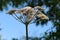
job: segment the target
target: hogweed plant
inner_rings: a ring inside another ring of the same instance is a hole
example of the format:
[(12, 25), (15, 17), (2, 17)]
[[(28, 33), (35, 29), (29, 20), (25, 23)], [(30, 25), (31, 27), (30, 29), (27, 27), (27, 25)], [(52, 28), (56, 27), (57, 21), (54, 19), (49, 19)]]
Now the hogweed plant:
[(40, 11), (42, 11), (44, 9), (39, 6), (37, 6), (33, 8), (29, 6), (25, 7), (17, 10), (15, 9), (9, 10), (7, 13), (7, 14), (12, 15), (15, 19), (24, 24), (25, 24), (26, 28), (26, 40), (28, 40), (28, 26), (29, 24), (35, 22), (33, 21), (37, 19), (35, 18), (40, 18), (36, 21), (39, 21), (41, 19), (48, 19), (46, 20), (50, 19)]

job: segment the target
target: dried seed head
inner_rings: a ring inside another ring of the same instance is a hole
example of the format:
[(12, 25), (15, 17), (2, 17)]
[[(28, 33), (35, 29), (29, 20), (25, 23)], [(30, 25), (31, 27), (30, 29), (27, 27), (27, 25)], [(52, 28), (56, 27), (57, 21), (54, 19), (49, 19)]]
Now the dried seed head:
[(41, 8), (43, 7), (37, 6), (33, 8), (37, 9), (41, 11), (45, 9)]
[(12, 15), (16, 10), (10, 10), (6, 13)]
[(48, 19), (46, 20), (50, 19), (44, 14), (40, 11), (37, 12), (37, 17), (38, 17), (42, 19)]
[(17, 11), (19, 13), (25, 13), (29, 10), (32, 9), (32, 8), (28, 6), (29, 7), (25, 7)]

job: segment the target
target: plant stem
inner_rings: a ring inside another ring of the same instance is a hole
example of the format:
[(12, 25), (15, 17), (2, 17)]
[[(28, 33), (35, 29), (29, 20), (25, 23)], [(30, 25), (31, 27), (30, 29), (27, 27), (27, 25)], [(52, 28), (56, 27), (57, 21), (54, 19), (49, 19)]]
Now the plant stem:
[(26, 24), (26, 40), (28, 40), (28, 24)]

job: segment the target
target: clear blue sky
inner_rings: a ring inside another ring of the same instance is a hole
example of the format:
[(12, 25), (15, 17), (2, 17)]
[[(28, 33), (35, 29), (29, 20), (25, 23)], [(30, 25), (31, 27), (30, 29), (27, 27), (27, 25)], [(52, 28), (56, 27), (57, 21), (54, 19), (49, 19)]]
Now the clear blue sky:
[[(1, 23), (0, 28), (2, 28), (1, 32), (0, 30), (0, 34), (2, 37), (2, 39), (11, 40), (13, 38), (20, 38), (24, 36), (25, 36), (25, 25), (21, 23), (16, 20), (10, 15), (6, 14), (7, 10), (4, 9), (1, 13), (0, 11), (0, 25)], [(30, 24), (28, 30), (29, 28), (28, 32), (29, 30), (29, 36), (32, 37), (39, 37), (41, 33), (43, 33), (47, 30), (52, 27), (53, 24), (49, 21), (46, 26), (45, 24), (43, 28), (41, 25), (40, 25), (36, 27), (36, 25), (34, 24)], [(8, 10), (12, 9), (12, 7), (10, 6), (8, 6)], [(49, 9), (45, 10), (46, 11)]]

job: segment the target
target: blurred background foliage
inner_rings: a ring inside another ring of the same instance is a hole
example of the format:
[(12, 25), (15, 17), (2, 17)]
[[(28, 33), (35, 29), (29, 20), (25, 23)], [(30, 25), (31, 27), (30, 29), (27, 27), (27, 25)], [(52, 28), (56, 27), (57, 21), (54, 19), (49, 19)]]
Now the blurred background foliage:
[[(49, 20), (48, 21), (46, 20), (39, 21), (35, 21), (36, 25), (40, 25), (38, 24), (44, 25), (45, 24), (49, 21), (51, 21), (53, 24), (53, 28), (52, 29), (56, 27), (56, 32), (50, 31), (52, 32), (47, 33), (47, 31), (46, 31), (44, 36), (40, 38), (30, 38), (33, 40), (42, 40), (42, 38), (45, 40), (60, 40), (60, 0), (0, 0), (0, 11), (3, 11), (4, 7), (5, 9), (9, 9), (7, 8), (8, 4), (12, 6), (12, 7), (16, 7), (16, 8), (20, 6), (18, 5), (23, 6), (24, 6), (24, 3), (28, 4), (25, 6), (32, 6), (30, 7), (38, 6), (42, 6), (40, 7), (45, 6), (47, 8), (49, 8), (49, 10), (45, 12), (43, 10), (43, 13), (47, 15), (49, 18)], [(15, 40), (14, 38), (13, 40)], [(48, 36), (48, 34), (49, 34), (49, 35)]]

